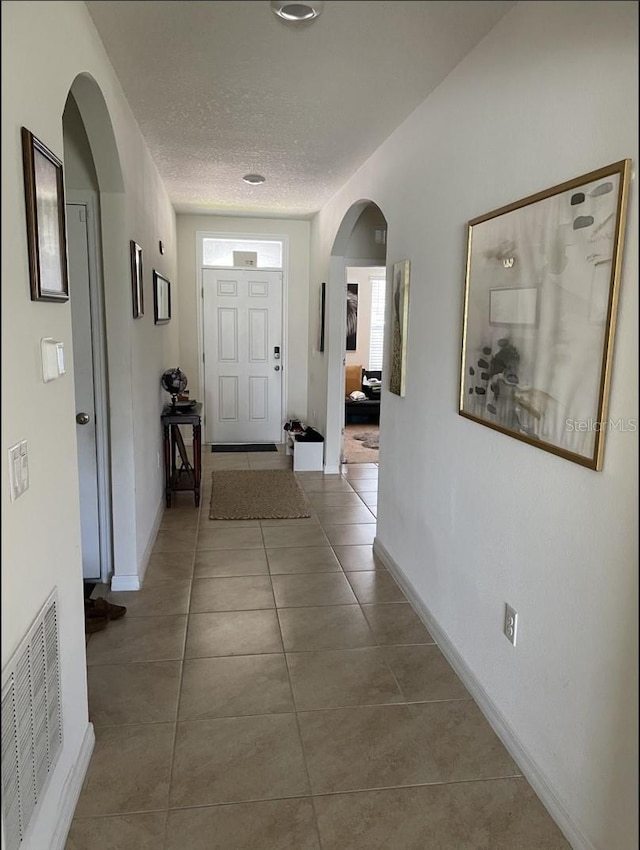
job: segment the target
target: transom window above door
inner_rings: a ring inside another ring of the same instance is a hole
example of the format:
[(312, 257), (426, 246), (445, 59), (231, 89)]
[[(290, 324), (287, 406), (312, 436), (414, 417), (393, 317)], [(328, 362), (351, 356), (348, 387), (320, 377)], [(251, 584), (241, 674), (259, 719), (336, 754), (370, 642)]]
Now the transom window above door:
[(206, 237), (202, 241), (203, 248), (202, 261), (204, 266), (225, 267), (234, 267), (233, 252), (255, 252), (257, 256), (257, 268), (281, 269), (283, 264), (283, 241), (253, 240), (246, 240)]

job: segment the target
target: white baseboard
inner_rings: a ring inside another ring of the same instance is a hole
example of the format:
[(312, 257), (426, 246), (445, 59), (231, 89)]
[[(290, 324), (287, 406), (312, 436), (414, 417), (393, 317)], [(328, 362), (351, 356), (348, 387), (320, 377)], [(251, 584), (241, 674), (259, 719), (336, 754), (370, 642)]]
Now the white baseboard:
[(324, 468), (324, 474), (339, 474), (340, 472), (340, 467), (336, 465), (325, 465)]
[(140, 590), (142, 585), (140, 578), (137, 574), (131, 575), (112, 575), (110, 587), (112, 591), (133, 591)]
[(440, 649), (476, 702), (481, 711), (535, 792), (574, 850), (598, 850), (577, 826), (550, 785), (536, 761), (526, 749), (442, 628), (438, 623), (409, 580), (381, 542), (376, 538), (373, 545), (374, 553), (395, 578)]
[(70, 771), (65, 783), (62, 794), (57, 822), (50, 845), (50, 850), (64, 850), (71, 824), (95, 744), (95, 736), (93, 724), (88, 723), (78, 756)]

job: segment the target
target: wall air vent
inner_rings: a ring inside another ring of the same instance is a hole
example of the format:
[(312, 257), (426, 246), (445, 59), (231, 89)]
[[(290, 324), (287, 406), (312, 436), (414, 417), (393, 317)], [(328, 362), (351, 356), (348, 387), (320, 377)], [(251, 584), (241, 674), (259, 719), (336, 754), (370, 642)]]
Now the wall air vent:
[(57, 594), (54, 589), (14, 654), (2, 671), (2, 741), (1, 762), (2, 784), (2, 810), (4, 830), (4, 847), (8, 850), (18, 850), (55, 765), (62, 743), (58, 622), (57, 617)]

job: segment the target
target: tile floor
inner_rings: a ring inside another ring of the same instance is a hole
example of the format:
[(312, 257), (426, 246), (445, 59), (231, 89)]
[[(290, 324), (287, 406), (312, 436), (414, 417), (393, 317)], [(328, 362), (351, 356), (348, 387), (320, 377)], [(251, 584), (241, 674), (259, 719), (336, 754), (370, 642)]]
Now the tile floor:
[(272, 468), (291, 464), (282, 454), (205, 454), (201, 511), (186, 493), (164, 515), (142, 592), (110, 594), (113, 601), (128, 606), (128, 616), (89, 638), (87, 649), (90, 715), (96, 731), (96, 746), (66, 846), (67, 850), (434, 850), (564, 850), (569, 847), (392, 578), (371, 553), (376, 524), (377, 465), (348, 466), (343, 475), (299, 474), (313, 516), (307, 520), (225, 522), (208, 520), (212, 469)]

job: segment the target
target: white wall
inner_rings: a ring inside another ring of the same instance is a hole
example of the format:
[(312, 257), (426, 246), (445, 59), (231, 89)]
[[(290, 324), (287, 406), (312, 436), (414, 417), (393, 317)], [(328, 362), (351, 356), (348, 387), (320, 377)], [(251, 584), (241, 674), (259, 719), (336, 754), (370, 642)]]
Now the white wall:
[(198, 386), (199, 365), (197, 323), (197, 299), (199, 295), (199, 269), (197, 265), (196, 233), (201, 232), (232, 234), (279, 235), (288, 237), (289, 253), (288, 264), (287, 371), (285, 376), (287, 388), (287, 416), (305, 420), (307, 416), (307, 363), (308, 329), (306, 320), (309, 310), (309, 252), (310, 222), (302, 220), (256, 218), (209, 215), (190, 215), (182, 214), (177, 216), (178, 261), (180, 324), (180, 338), (179, 365), (189, 378), (191, 397), (202, 397), (202, 387)]
[[(526, 751), (563, 809), (575, 846), (603, 850), (637, 849), (637, 433), (609, 433), (603, 472), (596, 473), (457, 416), (466, 222), (477, 215), (628, 156), (637, 164), (637, 4), (622, 2), (523, 2), (518, 4), (365, 164), (312, 222), (312, 280), (326, 279), (333, 242), (343, 216), (357, 200), (371, 198), (388, 220), (387, 264), (410, 258), (412, 281), (408, 338), (407, 396), (402, 399), (383, 390), (378, 538), (399, 566)], [(637, 373), (638, 245), (637, 183), (633, 181), (608, 413), (613, 419), (638, 417)], [(311, 361), (309, 408), (323, 411), (327, 356), (317, 355)], [(514, 649), (501, 633), (505, 601), (520, 611), (520, 644)], [(316, 315), (310, 312), (310, 335), (315, 339)]]
[[(2, 664), (6, 663), (54, 585), (59, 591), (64, 746), (61, 757), (23, 850), (39, 850), (56, 846), (54, 836), (73, 806), (74, 772), (88, 734), (80, 540), (70, 305), (30, 301), (20, 128), (26, 126), (59, 156), (63, 153), (62, 115), (69, 90), (77, 75), (87, 71), (99, 85), (109, 110), (120, 156), (125, 192), (119, 204), (112, 195), (103, 199), (103, 214), (115, 205), (123, 212), (118, 224), (123, 236), (116, 252), (105, 257), (107, 314), (120, 320), (108, 330), (111, 387), (130, 414), (115, 423), (114, 463), (122, 462), (130, 481), (129, 529), (118, 551), (127, 555), (120, 571), (137, 576), (162, 497), (161, 470), (157, 469), (156, 454), (160, 444), (160, 373), (176, 348), (177, 321), (162, 329), (153, 326), (151, 273), (154, 266), (175, 280), (175, 215), (84, 4), (73, 2), (6, 2), (2, 4), (2, 416), (2, 565)], [(30, 488), (16, 503), (9, 502), (7, 448), (23, 438), (29, 442)], [(135, 238), (144, 248), (146, 315), (136, 323), (132, 320), (128, 238)], [(39, 348), (41, 338), (47, 335), (63, 341), (68, 351), (66, 376), (49, 384), (42, 383)], [(159, 238), (168, 246), (161, 259), (156, 248)]]

